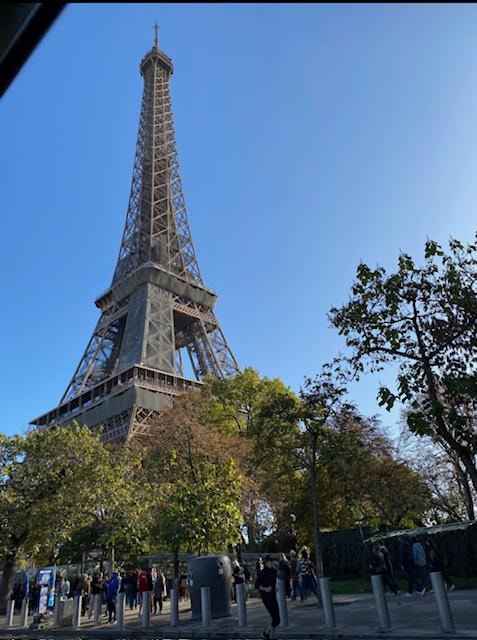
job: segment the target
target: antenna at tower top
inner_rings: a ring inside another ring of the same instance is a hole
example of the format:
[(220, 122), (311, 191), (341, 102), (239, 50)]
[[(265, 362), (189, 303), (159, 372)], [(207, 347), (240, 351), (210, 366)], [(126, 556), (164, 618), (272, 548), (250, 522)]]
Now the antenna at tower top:
[(154, 33), (155, 31), (154, 40), (154, 46), (157, 50), (158, 48), (158, 27), (157, 22), (156, 20), (154, 27)]

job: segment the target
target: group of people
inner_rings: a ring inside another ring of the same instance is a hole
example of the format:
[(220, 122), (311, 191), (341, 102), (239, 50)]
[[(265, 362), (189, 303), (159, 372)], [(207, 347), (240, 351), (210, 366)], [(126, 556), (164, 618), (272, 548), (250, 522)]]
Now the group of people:
[[(423, 596), (429, 588), (433, 589), (430, 584), (430, 572), (442, 572), (446, 587), (450, 591), (454, 590), (455, 586), (445, 570), (436, 545), (430, 538), (423, 540), (417, 538), (412, 541), (405, 536), (399, 536), (398, 541), (399, 568), (405, 573), (407, 581), (407, 591), (403, 596), (410, 597), (416, 592)], [(372, 544), (369, 566), (371, 573), (382, 576), (385, 587), (396, 596), (402, 594), (394, 576), (394, 567), (390, 557), (390, 553), (383, 540), (381, 540)]]
[(57, 588), (57, 592), (63, 600), (76, 596), (82, 596), (82, 615), (92, 617), (94, 598), (98, 595), (102, 595), (102, 603), (106, 603), (106, 615), (109, 623), (114, 623), (116, 619), (116, 606), (118, 594), (124, 591), (126, 604), (131, 609), (138, 609), (138, 615), (142, 614), (145, 596), (150, 597), (150, 609), (154, 615), (162, 612), (164, 598), (167, 597), (167, 580), (162, 569), (158, 569), (146, 567), (140, 570), (135, 570), (105, 573), (98, 571), (92, 575), (88, 573), (78, 576), (72, 584), (66, 576), (60, 578)]
[(318, 588), (318, 582), (314, 567), (309, 557), (307, 550), (303, 548), (299, 558), (294, 550), (290, 550), (290, 559), (282, 552), (276, 561), (270, 554), (263, 559), (257, 557), (255, 587), (258, 591), (263, 603), (269, 614), (271, 619), (269, 627), (263, 633), (264, 640), (271, 640), (276, 629), (280, 623), (279, 609), (277, 598), (277, 581), (281, 579), (284, 583), (285, 594), (292, 600), (296, 600), (298, 594), (302, 604), (309, 593), (313, 593), (321, 607), (321, 598)]
[[(278, 559), (273, 561), (277, 574), (277, 578), (284, 581), (285, 590), (286, 596), (292, 600), (296, 600), (299, 595), (301, 603), (307, 598), (309, 594), (314, 594), (319, 601), (320, 599), (317, 577), (314, 566), (309, 557), (308, 552), (305, 547), (300, 554), (300, 559), (294, 550), (289, 551), (289, 559), (285, 553), (280, 553)], [(264, 562), (260, 556), (256, 562), (256, 575), (258, 576), (260, 572), (264, 567)]]

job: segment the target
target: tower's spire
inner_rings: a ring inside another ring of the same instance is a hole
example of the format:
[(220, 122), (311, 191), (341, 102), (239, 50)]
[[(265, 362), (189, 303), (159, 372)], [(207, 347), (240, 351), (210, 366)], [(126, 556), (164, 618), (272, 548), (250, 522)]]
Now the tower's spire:
[(154, 48), (157, 49), (158, 49), (158, 27), (157, 22), (156, 20), (154, 27), (154, 33), (155, 31), (154, 40)]

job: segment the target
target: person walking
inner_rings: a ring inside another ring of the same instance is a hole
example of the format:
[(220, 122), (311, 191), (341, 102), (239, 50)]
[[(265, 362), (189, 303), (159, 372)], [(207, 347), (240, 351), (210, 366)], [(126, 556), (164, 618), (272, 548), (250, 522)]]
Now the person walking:
[(247, 584), (250, 582), (251, 578), (251, 577), (247, 562), (245, 561), (243, 565), (243, 572), (246, 585)]
[(162, 569), (159, 569), (154, 583), (153, 592), (153, 613), (157, 615), (157, 609), (159, 605), (159, 614), (163, 613), (162, 612), (163, 604), (163, 596), (165, 588), (165, 577)]
[(454, 591), (456, 587), (452, 580), (448, 574), (445, 569), (440, 555), (436, 544), (429, 538), (426, 541), (426, 548), (429, 560), (429, 568), (430, 572), (441, 572), (443, 578), (445, 583), (446, 589), (450, 592)]
[(285, 589), (286, 597), (291, 597), (291, 587), (290, 580), (291, 572), (290, 565), (286, 556), (285, 553), (281, 553), (280, 556), (278, 566), (278, 578), (284, 581), (285, 585)]
[(62, 584), (62, 589), (61, 596), (62, 594), (62, 599), (65, 600), (69, 599), (70, 595), (71, 585), (69, 580), (67, 576), (66, 575)]
[(232, 592), (233, 602), (237, 603), (236, 590), (236, 584), (245, 584), (245, 579), (241, 568), (239, 563), (237, 562), (233, 568), (232, 577), (233, 582), (232, 587)]
[(89, 609), (91, 596), (91, 582), (89, 579), (88, 574), (83, 574), (80, 582), (78, 586), (78, 591), (79, 591), (78, 595), (82, 595), (82, 616), (86, 616), (86, 611)]
[(321, 600), (318, 592), (316, 578), (312, 564), (308, 556), (307, 550), (303, 549), (301, 553), (301, 558), (298, 563), (298, 574), (300, 582), (300, 600), (303, 605), (305, 598), (305, 594), (308, 591), (312, 592), (316, 597), (319, 604), (321, 605)]
[(116, 621), (116, 599), (119, 591), (120, 585), (119, 577), (117, 573), (113, 571), (110, 575), (104, 586), (108, 616), (108, 623), (112, 624), (112, 623)]
[(137, 591), (139, 598), (139, 610), (138, 615), (139, 617), (142, 613), (144, 602), (147, 592), (150, 591), (150, 583), (149, 585), (150, 576), (148, 576), (147, 568), (145, 566), (139, 573), (137, 579)]
[(255, 564), (256, 572), (255, 574), (257, 578), (259, 574), (263, 569), (264, 567), (264, 564), (261, 556), (257, 557)]
[(399, 588), (394, 579), (387, 563), (385, 554), (382, 550), (382, 544), (378, 542), (372, 545), (372, 551), (370, 561), (370, 566), (372, 574), (377, 575), (382, 575), (383, 583), (396, 597), (400, 593)]
[(411, 544), (405, 536), (398, 536), (398, 549), (400, 566), (407, 579), (408, 587), (405, 597), (411, 597), (413, 593), (415, 584), (414, 575), (414, 563)]
[(414, 582), (417, 586), (417, 590), (419, 591), (421, 596), (424, 596), (426, 592), (426, 582), (428, 581), (427, 560), (425, 549), (418, 538), (412, 545), (412, 552), (414, 568)]
[(188, 583), (188, 579), (187, 574), (184, 572), (180, 574), (179, 581), (179, 589), (180, 601), (184, 601), (187, 599)]
[(292, 590), (291, 600), (296, 600), (297, 593), (301, 592), (299, 591), (298, 573), (298, 560), (296, 552), (292, 549), (290, 552), (290, 563), (289, 561), (290, 569), (290, 575)]
[(273, 565), (273, 556), (267, 555), (264, 562), (264, 568), (258, 574), (255, 583), (255, 587), (259, 592), (264, 605), (271, 617), (271, 621), (268, 629), (263, 631), (263, 638), (266, 640), (271, 640), (276, 629), (280, 622), (278, 603), (276, 595), (276, 590), (277, 572)]

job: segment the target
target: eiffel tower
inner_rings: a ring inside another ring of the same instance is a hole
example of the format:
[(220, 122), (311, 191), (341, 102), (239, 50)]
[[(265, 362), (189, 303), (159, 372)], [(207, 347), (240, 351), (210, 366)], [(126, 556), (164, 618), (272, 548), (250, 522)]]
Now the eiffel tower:
[[(206, 373), (223, 379), (235, 374), (240, 370), (214, 313), (217, 294), (204, 286), (191, 238), (178, 163), (169, 83), (173, 70), (172, 60), (159, 48), (156, 27), (154, 45), (139, 64), (144, 86), (129, 202), (119, 254), (111, 286), (94, 301), (101, 313), (91, 338), (71, 380), (57, 407), (30, 423), (41, 428), (70, 423), (73, 419), (94, 429), (102, 427), (102, 439), (106, 442), (122, 440), (147, 432), (149, 426), (172, 401), (174, 396), (186, 390), (200, 387)], [(191, 365), (191, 377), (184, 377), (184, 358), (188, 355)]]

